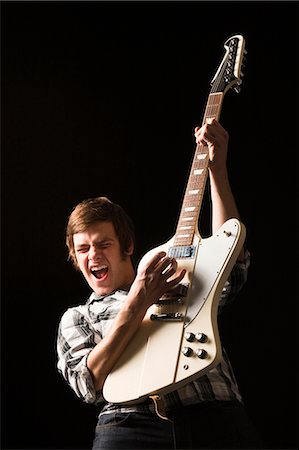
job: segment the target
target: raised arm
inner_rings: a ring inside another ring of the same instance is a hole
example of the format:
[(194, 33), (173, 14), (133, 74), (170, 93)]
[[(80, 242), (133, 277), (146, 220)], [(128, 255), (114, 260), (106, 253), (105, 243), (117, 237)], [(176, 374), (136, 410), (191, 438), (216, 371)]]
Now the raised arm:
[[(210, 161), (209, 168), (209, 175), (211, 191), (212, 209), (212, 230), (214, 234), (224, 222), (231, 218), (236, 218), (240, 220), (240, 216), (237, 207), (231, 188), (228, 175), (227, 166), (227, 155), (229, 135), (225, 129), (214, 119), (209, 119), (207, 123), (202, 127), (196, 127), (195, 130), (196, 143), (202, 142), (208, 145)], [(243, 248), (237, 260), (243, 261), (244, 257), (244, 251)]]

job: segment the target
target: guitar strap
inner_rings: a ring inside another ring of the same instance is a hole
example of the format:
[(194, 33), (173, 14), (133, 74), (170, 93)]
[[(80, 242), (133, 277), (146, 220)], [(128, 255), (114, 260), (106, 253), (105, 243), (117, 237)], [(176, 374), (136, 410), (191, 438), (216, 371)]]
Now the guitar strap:
[(148, 396), (153, 401), (155, 409), (156, 414), (162, 419), (171, 422), (171, 420), (167, 417), (165, 407), (163, 396), (159, 395)]

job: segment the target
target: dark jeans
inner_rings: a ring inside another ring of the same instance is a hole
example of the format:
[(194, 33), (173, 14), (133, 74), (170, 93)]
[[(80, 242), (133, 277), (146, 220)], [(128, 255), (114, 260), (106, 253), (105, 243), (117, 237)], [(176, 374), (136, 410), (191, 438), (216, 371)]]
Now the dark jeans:
[(212, 402), (204, 404), (194, 405), (176, 410), (168, 414), (171, 421), (164, 420), (152, 413), (111, 413), (100, 416), (96, 429), (93, 450), (112, 450), (125, 449), (129, 450), (162, 449), (259, 449), (263, 448), (258, 435), (241, 404), (229, 402)]

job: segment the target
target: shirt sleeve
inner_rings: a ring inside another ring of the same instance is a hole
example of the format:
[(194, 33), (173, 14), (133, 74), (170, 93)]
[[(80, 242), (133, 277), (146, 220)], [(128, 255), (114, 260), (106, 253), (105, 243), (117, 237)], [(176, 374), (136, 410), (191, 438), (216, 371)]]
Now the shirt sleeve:
[(87, 366), (87, 358), (91, 350), (93, 349), (100, 338), (94, 331), (82, 313), (75, 308), (70, 308), (63, 315), (59, 324), (57, 338), (58, 370), (79, 398), (88, 403), (98, 404), (104, 401), (100, 392), (96, 392), (91, 375)]
[(220, 297), (219, 308), (219, 313), (223, 307), (233, 302), (236, 297), (246, 282), (247, 280), (248, 271), (250, 264), (250, 253), (247, 249), (245, 252), (245, 258), (243, 262), (236, 262), (231, 272), (227, 281), (226, 281)]

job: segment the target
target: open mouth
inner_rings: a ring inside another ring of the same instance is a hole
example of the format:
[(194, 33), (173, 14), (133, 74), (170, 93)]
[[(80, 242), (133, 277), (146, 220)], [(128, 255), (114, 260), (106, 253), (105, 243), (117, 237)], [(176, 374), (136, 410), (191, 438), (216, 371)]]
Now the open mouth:
[(99, 280), (102, 280), (107, 276), (108, 272), (108, 267), (106, 266), (102, 266), (98, 268), (95, 268), (91, 269), (91, 272), (93, 276)]

